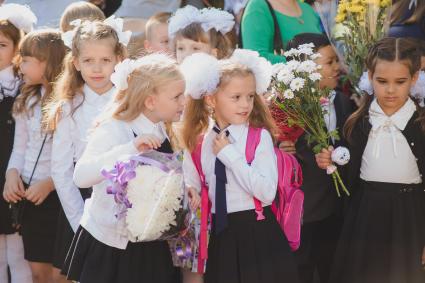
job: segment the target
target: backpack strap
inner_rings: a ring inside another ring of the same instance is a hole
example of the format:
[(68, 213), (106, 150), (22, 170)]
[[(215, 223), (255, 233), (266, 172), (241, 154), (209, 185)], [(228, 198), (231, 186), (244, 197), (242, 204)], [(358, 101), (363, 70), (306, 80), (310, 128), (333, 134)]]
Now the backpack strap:
[[(246, 143), (245, 154), (248, 165), (249, 164), (250, 166), (255, 157), (255, 152), (260, 142), (261, 138), (261, 134), (262, 128), (259, 128), (249, 127), (247, 141)], [(257, 215), (257, 221), (264, 220), (265, 218), (261, 201), (257, 199), (254, 196), (255, 211)]]
[[(284, 50), (281, 34), (281, 32), (277, 19), (276, 14), (273, 8), (268, 0), (263, 0), (266, 2), (273, 20), (274, 29), (273, 46), (274, 52), (280, 55), (281, 50)], [(239, 30), (238, 41), (239, 41), (238, 46), (239, 48), (243, 48), (242, 35), (242, 19), (241, 22), (239, 26)], [(241, 20), (243, 17), (243, 12), (241, 16)]]
[(194, 150), (191, 154), (192, 160), (195, 166), (201, 181), (201, 216), (200, 235), (199, 244), (198, 269), (198, 273), (204, 273), (204, 268), (205, 262), (208, 257), (208, 219), (210, 215), (211, 208), (211, 204), (209, 200), (208, 193), (208, 188), (205, 177), (202, 167), (201, 161), (202, 143), (203, 145), (204, 136), (200, 136), (197, 144)]

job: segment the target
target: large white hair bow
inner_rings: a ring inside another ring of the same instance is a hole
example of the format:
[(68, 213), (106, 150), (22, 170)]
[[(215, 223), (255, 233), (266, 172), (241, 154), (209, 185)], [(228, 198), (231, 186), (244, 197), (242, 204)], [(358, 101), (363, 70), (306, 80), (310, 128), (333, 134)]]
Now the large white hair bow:
[(258, 52), (250, 50), (244, 49), (236, 49), (233, 53), (229, 60), (240, 64), (245, 66), (250, 69), (253, 73), (256, 81), (256, 90), (257, 94), (264, 94), (268, 89), (270, 85), (272, 77), (273, 69), (271, 63), (264, 58), (260, 56)]
[(151, 65), (153, 64), (162, 66), (169, 65), (174, 63), (173, 59), (167, 55), (163, 54), (157, 54), (153, 54), (142, 57), (136, 60), (126, 59), (116, 65), (114, 69), (114, 73), (111, 76), (111, 81), (119, 91), (126, 90), (128, 87), (128, 79), (129, 75), (139, 68), (145, 65)]
[(189, 5), (177, 10), (174, 15), (170, 18), (169, 23), (169, 35), (170, 39), (174, 38), (176, 33), (181, 30), (193, 23), (199, 23), (204, 31), (207, 32), (213, 28), (220, 33), (225, 34), (232, 30), (234, 26), (235, 22), (233, 15), (225, 11), (215, 8), (207, 8), (199, 10), (193, 6)]
[[(118, 18), (114, 15), (113, 15), (108, 18), (104, 20), (104, 23), (114, 29), (117, 34), (119, 42), (125, 46), (127, 46), (130, 40), (132, 32), (130, 31), (123, 31), (123, 20), (122, 18)], [(80, 20), (82, 19), (77, 19), (69, 23), (75, 28), (71, 30), (62, 34), (62, 39), (64, 43), (68, 48), (72, 48), (72, 44), (77, 28), (84, 22)]]
[(37, 22), (37, 18), (28, 6), (24, 5), (9, 3), (11, 4), (4, 4), (0, 6), (0, 20), (7, 20), (13, 24), (17, 28), (24, 31), (26, 33), (33, 31), (33, 27)]
[(185, 79), (186, 87), (185, 93), (189, 95), (194, 99), (201, 99), (203, 96), (212, 94), (216, 90), (220, 80), (220, 68), (219, 61), (214, 57), (205, 53), (195, 53), (185, 58), (182, 64), (181, 63), (180, 69)]

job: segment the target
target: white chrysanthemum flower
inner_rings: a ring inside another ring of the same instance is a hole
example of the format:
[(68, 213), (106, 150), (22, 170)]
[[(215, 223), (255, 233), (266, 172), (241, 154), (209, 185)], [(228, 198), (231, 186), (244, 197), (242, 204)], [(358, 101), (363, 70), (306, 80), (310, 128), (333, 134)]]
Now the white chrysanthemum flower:
[(314, 82), (321, 80), (322, 77), (320, 73), (313, 73), (309, 75), (309, 79), (313, 81)]
[(289, 85), (291, 82), (295, 77), (292, 71), (286, 68), (287, 69), (282, 69), (277, 75), (277, 79), (285, 84), (285, 85)]
[(304, 54), (308, 56), (314, 55), (312, 54), (314, 53), (312, 48), (310, 47), (302, 47), (301, 49), (301, 46), (298, 50), (300, 54)]
[(332, 161), (339, 165), (344, 165), (348, 163), (350, 159), (350, 154), (349, 150), (345, 147), (339, 146), (341, 147), (338, 147), (333, 151), (331, 155)]
[(315, 60), (322, 57), (323, 56), (319, 53), (315, 53), (313, 54), (309, 57), (313, 60)]
[(296, 71), (298, 68), (300, 64), (300, 62), (295, 60), (291, 60), (287, 62), (286, 65), (288, 69), (292, 71)]
[(181, 203), (183, 183), (183, 175), (175, 173), (166, 173), (157, 167), (145, 165), (141, 165), (136, 168), (136, 177), (128, 183), (127, 192), (128, 199), (133, 206), (127, 210), (126, 220), (127, 228), (129, 235), (129, 239), (134, 242), (157, 240), (174, 225), (176, 225), (175, 214), (181, 207)]
[(294, 78), (290, 84), (290, 86), (291, 90), (295, 92), (295, 91), (299, 91), (304, 87), (305, 81), (303, 78), (295, 78), (295, 80)]
[(276, 63), (278, 64), (273, 64), (272, 67), (272, 74), (275, 75), (277, 74), (282, 70), (287, 68), (285, 63)]
[(293, 48), (289, 50), (285, 52), (284, 51), (284, 56), (287, 57), (294, 57), (299, 56), (300, 52), (297, 49)]
[(306, 61), (301, 62), (297, 69), (297, 72), (301, 72), (312, 73), (317, 70), (317, 66), (318, 66), (314, 61), (310, 60), (306, 60)]
[(295, 95), (294, 94), (292, 90), (288, 89), (284, 91), (283, 96), (285, 99), (293, 99)]

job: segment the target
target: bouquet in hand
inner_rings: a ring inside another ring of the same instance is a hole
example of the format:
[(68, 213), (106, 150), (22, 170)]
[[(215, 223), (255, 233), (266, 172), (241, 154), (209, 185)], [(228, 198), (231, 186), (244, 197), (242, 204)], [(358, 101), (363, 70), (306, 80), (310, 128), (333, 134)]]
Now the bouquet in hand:
[(324, 22), (325, 30), (335, 47), (346, 71), (346, 77), (354, 88), (356, 95), (363, 95), (362, 91), (358, 88), (358, 84), (363, 73), (366, 69), (365, 63), (365, 59), (369, 50), (374, 44), (385, 36), (390, 19), (389, 17), (392, 0), (329, 0), (330, 4), (325, 7), (331, 10), (323, 9), (317, 10), (322, 19), (330, 13), (334, 17), (334, 21), (330, 20)]
[[(339, 140), (339, 135), (337, 130), (331, 131), (327, 130), (324, 116), (328, 113), (329, 100), (335, 95), (335, 91), (328, 89), (319, 89), (319, 82), (321, 78), (319, 71), (321, 67), (313, 61), (321, 55), (313, 52), (314, 44), (303, 44), (296, 49), (292, 49), (283, 54), (288, 58), (293, 58), (285, 63), (274, 65), (274, 73), (272, 83), (272, 91), (274, 94), (273, 103), (285, 114), (286, 122), (290, 126), (297, 126), (305, 131), (308, 144), (312, 145), (314, 153), (319, 153), (324, 149), (328, 149), (330, 145), (330, 140)], [(340, 196), (340, 187), (348, 196), (349, 193), (341, 178), (337, 168), (334, 164), (327, 168), (327, 173), (332, 175), (337, 194)], [(349, 154), (348, 149), (339, 146), (332, 155), (332, 161), (341, 166), (349, 162)]]
[(108, 180), (110, 184), (107, 188), (107, 193), (113, 195), (115, 201), (118, 205), (119, 209), (115, 215), (120, 219), (124, 218), (127, 236), (132, 242), (137, 242), (172, 239), (187, 230), (190, 224), (190, 213), (184, 204), (185, 196), (182, 168), (182, 161), (181, 154), (170, 154), (153, 151), (130, 157), (128, 161), (116, 163), (113, 169), (109, 171), (103, 170), (102, 175)]

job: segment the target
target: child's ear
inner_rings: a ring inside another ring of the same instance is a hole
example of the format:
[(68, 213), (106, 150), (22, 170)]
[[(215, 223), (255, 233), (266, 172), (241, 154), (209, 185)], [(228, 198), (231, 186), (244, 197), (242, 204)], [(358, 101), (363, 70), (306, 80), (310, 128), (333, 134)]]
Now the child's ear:
[(80, 71), (81, 70), (80, 65), (77, 59), (75, 57), (74, 59), (73, 57), (72, 62), (77, 71)]
[(143, 44), (144, 46), (144, 48), (145, 50), (149, 50), (151, 46), (149, 40), (145, 39)]
[(370, 83), (372, 83), (373, 77), (373, 75), (371, 71), (369, 69), (368, 72), (368, 77), (370, 81)]
[(205, 103), (206, 103), (207, 106), (213, 109), (215, 109), (216, 104), (215, 97), (214, 95), (208, 95), (203, 98)]
[(145, 100), (144, 104), (145, 108), (149, 110), (149, 111), (153, 111), (155, 106), (155, 97), (151, 95), (148, 95), (146, 99)]
[(419, 77), (419, 71), (415, 73), (412, 78), (412, 85), (416, 84), (417, 81)]

